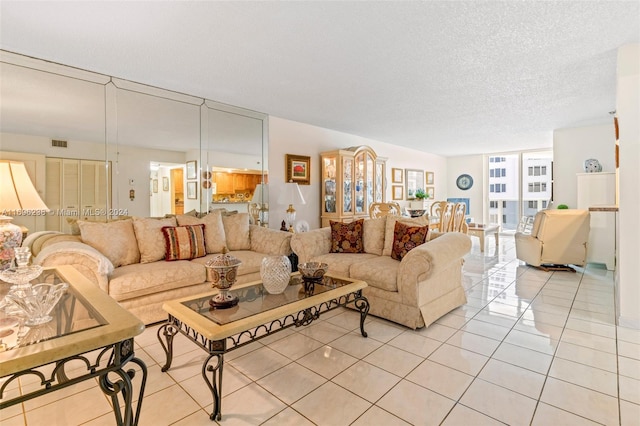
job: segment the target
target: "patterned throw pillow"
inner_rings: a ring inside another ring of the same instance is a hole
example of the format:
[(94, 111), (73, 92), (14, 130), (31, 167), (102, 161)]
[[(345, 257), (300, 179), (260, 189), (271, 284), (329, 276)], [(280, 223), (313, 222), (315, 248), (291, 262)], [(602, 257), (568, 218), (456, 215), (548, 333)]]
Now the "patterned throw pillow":
[(362, 219), (349, 223), (330, 221), (331, 235), (331, 253), (364, 253), (363, 233), (364, 219)]
[(192, 225), (172, 227), (163, 227), (162, 230), (165, 241), (165, 257), (167, 261), (182, 260), (189, 260), (195, 258), (206, 256), (204, 230), (205, 226), (201, 224), (199, 225)]
[(409, 251), (425, 242), (428, 231), (428, 225), (420, 227), (418, 226), (409, 226), (397, 221), (395, 225), (394, 232), (393, 246), (391, 256), (394, 259), (400, 261)]

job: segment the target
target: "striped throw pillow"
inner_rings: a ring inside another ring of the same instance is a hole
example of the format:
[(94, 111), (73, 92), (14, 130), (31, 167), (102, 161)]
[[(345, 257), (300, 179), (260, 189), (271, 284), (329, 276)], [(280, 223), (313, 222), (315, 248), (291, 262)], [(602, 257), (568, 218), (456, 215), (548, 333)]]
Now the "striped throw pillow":
[(187, 260), (205, 256), (206, 254), (204, 232), (205, 225), (200, 224), (198, 225), (176, 226), (166, 226), (162, 228), (165, 244), (165, 257), (166, 261)]

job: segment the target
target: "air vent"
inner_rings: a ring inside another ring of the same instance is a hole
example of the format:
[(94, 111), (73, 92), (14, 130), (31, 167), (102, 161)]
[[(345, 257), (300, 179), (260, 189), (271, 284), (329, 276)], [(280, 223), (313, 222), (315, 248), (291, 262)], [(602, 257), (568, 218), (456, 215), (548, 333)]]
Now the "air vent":
[(68, 142), (63, 140), (52, 140), (52, 147), (58, 147), (67, 148), (67, 146)]

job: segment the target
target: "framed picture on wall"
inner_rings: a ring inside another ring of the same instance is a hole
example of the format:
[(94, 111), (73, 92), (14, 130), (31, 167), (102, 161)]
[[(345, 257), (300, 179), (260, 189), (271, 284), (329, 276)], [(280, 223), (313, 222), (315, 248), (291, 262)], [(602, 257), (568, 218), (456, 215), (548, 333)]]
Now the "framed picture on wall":
[(399, 168), (392, 168), (392, 183), (403, 183), (403, 169)]
[(187, 182), (187, 198), (190, 199), (197, 199), (197, 182), (193, 181), (194, 182)]
[(310, 185), (310, 157), (296, 155), (286, 154), (286, 172), (285, 174), (287, 182), (292, 182), (297, 183), (300, 185)]
[(393, 185), (392, 188), (392, 199), (395, 200), (403, 200), (404, 196), (404, 187), (401, 185)]
[(427, 186), (432, 185), (434, 185), (434, 172), (432, 172), (426, 171), (425, 174), (426, 180), (426, 184)]
[(169, 191), (169, 180), (166, 176), (162, 178), (163, 184), (163, 191)]
[(158, 179), (153, 179), (152, 185), (153, 189), (153, 192), (156, 193), (158, 192)]
[(197, 177), (197, 163), (194, 159), (194, 161), (190, 161), (186, 162), (186, 179), (196, 179)]
[(427, 192), (428, 198), (428, 199), (433, 200), (434, 198), (435, 189), (432, 185), (431, 187), (426, 187), (425, 190), (426, 194)]

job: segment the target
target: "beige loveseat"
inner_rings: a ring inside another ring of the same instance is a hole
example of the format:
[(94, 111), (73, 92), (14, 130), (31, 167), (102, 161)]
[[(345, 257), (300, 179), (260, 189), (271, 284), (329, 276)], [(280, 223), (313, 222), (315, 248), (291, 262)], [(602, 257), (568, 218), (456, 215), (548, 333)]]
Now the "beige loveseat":
[[(217, 210), (201, 218), (185, 215), (160, 219), (148, 218), (134, 218), (105, 223), (78, 221), (81, 235), (41, 232), (24, 242), (31, 247), (35, 263), (43, 266), (72, 265), (123, 306), (147, 324), (167, 319), (161, 305), (167, 301), (208, 291), (211, 287), (207, 279), (206, 262), (221, 252), (226, 246), (230, 253), (242, 261), (238, 274), (238, 282), (242, 283), (259, 279), (261, 260), (268, 255), (289, 255), (291, 234), (249, 224), (249, 214), (242, 213), (226, 216)], [(206, 247), (206, 256), (187, 260), (165, 261), (165, 240), (162, 230), (162, 226), (193, 225), (204, 224), (204, 243)]]
[(291, 246), (301, 262), (313, 261), (324, 262), (329, 265), (329, 272), (366, 281), (369, 285), (363, 292), (369, 301), (371, 314), (399, 323), (414, 329), (429, 325), (444, 314), (466, 303), (466, 298), (462, 283), (462, 271), (463, 257), (471, 250), (471, 242), (469, 236), (459, 233), (451, 233), (439, 234), (425, 243), (412, 249), (399, 262), (391, 257), (394, 229), (396, 220), (409, 224), (423, 224), (424, 218), (412, 219), (387, 216), (379, 218), (364, 220), (363, 232), (364, 253), (330, 253), (332, 242), (331, 228), (327, 227), (293, 235), (291, 242)]

